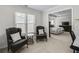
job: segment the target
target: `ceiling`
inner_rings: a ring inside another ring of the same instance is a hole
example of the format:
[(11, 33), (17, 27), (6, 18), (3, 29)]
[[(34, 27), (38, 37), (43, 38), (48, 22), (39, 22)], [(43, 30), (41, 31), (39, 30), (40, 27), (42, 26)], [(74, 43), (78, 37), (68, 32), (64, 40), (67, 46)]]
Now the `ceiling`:
[(59, 11), (61, 12), (56, 12), (55, 14), (59, 15), (70, 14), (71, 13), (71, 9), (67, 9), (69, 10)]
[(41, 11), (45, 11), (56, 6), (57, 5), (29, 5), (27, 6), (33, 9), (35, 9)]
[(62, 16), (67, 15), (71, 15), (71, 9), (66, 10), (62, 11), (61, 11), (53, 13), (54, 14), (49, 14), (49, 16)]

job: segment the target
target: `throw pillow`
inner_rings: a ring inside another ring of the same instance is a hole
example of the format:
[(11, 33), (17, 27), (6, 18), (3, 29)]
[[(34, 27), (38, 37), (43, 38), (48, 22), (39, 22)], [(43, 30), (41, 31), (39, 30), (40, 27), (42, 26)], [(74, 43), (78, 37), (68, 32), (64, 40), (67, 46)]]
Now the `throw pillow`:
[(17, 33), (11, 34), (11, 38), (13, 39), (13, 42), (15, 42), (20, 39), (21, 39), (20, 34), (18, 31)]
[(44, 34), (43, 29), (40, 29), (39, 31), (39, 35), (42, 34)]

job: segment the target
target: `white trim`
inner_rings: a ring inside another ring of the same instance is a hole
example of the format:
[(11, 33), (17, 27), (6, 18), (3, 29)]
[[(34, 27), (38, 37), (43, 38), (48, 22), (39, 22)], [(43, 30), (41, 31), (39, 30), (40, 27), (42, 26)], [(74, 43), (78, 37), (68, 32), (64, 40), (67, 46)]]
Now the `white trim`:
[(50, 11), (49, 14), (51, 13), (55, 13), (67, 10), (71, 9), (73, 8), (63, 8), (65, 9), (54, 11), (55, 12)]

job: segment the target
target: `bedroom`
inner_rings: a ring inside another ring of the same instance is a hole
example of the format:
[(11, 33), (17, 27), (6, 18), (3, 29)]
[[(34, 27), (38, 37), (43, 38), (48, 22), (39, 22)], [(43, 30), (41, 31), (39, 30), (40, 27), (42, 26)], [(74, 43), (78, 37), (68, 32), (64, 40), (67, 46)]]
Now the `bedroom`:
[(59, 35), (65, 32), (71, 32), (72, 24), (72, 10), (70, 9), (66, 9), (68, 10), (58, 11), (60, 12), (50, 13), (49, 16), (49, 34), (50, 32), (49, 36), (51, 36), (53, 34), (57, 35), (58, 33)]

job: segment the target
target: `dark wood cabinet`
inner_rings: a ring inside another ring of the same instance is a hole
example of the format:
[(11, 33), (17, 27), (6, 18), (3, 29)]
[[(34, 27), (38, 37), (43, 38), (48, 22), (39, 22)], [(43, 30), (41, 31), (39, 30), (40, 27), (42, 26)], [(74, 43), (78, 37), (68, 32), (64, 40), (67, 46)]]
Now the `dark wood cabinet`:
[(69, 32), (71, 32), (71, 25), (61, 25), (58, 27), (63, 27), (64, 29), (64, 31)]

